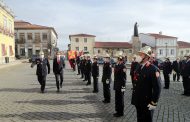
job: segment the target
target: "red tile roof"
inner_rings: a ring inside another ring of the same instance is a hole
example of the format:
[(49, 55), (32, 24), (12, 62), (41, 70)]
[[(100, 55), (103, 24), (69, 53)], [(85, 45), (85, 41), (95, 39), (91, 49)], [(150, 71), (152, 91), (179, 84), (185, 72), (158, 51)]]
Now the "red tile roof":
[(85, 34), (77, 34), (73, 35), (69, 35), (69, 37), (97, 37), (95, 35)]
[(189, 42), (179, 41), (177, 43), (179, 48), (190, 48), (190, 43)]
[(114, 48), (112, 47), (117, 48), (132, 48), (132, 44), (131, 44), (127, 42), (95, 42), (95, 47), (98, 48), (103, 48), (101, 47), (106, 48)]
[(147, 34), (156, 38), (178, 38), (176, 37), (170, 36), (159, 34), (151, 33), (149, 33)]
[(34, 30), (37, 29), (35, 30), (44, 29), (51, 29), (55, 32), (56, 36), (57, 34), (54, 28), (52, 27), (44, 26), (33, 24), (30, 23), (22, 20), (18, 20), (14, 22), (14, 26), (16, 26), (13, 28), (18, 29), (28, 29), (26, 30), (30, 29)]

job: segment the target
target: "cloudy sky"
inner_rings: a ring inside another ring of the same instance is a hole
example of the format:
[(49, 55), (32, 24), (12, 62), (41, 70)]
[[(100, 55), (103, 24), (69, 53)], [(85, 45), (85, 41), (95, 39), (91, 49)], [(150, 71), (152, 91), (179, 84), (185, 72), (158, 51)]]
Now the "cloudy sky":
[(178, 37), (178, 40), (189, 41), (190, 43), (190, 1), (186, 0), (5, 0), (5, 2), (14, 12), (16, 16), (16, 20), (24, 20), (36, 24), (55, 27), (56, 30), (59, 36), (58, 43), (58, 48), (65, 50), (69, 41), (69, 35), (71, 34), (86, 33), (96, 35), (96, 41), (130, 41), (131, 37), (133, 33), (133, 29), (135, 22), (138, 22), (139, 28), (139, 33), (159, 33), (160, 30), (164, 34)]

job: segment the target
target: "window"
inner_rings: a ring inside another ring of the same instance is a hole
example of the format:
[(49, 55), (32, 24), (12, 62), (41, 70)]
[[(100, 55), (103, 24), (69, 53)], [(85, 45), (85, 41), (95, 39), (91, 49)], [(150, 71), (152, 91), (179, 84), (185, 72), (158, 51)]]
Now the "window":
[(21, 49), (20, 50), (20, 54), (21, 56), (25, 56), (25, 49), (23, 48)]
[(98, 50), (98, 54), (99, 53), (102, 51)]
[(5, 16), (3, 22), (4, 20), (4, 29), (7, 29), (7, 18)]
[(2, 49), (1, 47), (2, 51), (2, 56), (6, 56), (6, 51), (5, 44), (3, 44), (1, 45)]
[(87, 38), (84, 38), (84, 42), (87, 43)]
[(75, 40), (78, 44), (79, 41), (79, 38), (75, 38)]
[(171, 49), (171, 55), (174, 55), (174, 49)]
[(39, 43), (40, 41), (41, 43), (40, 34), (40, 33), (35, 33), (35, 42)]
[(189, 50), (186, 50), (187, 55), (189, 52)]
[(76, 50), (79, 51), (79, 47), (76, 47)]
[(32, 33), (27, 33), (27, 36), (28, 40), (32, 40)]
[(84, 51), (87, 51), (87, 47), (84, 47)]
[(9, 52), (10, 56), (13, 56), (14, 55), (13, 51), (12, 46), (9, 46)]
[(43, 40), (47, 40), (47, 34), (45, 33), (44, 32), (42, 38), (43, 36)]
[(19, 42), (21, 43), (25, 43), (25, 34), (24, 33), (20, 33), (19, 36), (19, 40), (20, 38)]
[(132, 53), (132, 50), (129, 50), (129, 53)]
[(159, 55), (163, 55), (163, 50), (161, 48), (159, 51)]

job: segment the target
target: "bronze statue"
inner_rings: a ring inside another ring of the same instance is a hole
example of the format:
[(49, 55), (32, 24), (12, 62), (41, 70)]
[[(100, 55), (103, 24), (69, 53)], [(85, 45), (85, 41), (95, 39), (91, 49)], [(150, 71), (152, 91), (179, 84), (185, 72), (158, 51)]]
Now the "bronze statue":
[(138, 37), (138, 26), (136, 21), (134, 28), (134, 37)]

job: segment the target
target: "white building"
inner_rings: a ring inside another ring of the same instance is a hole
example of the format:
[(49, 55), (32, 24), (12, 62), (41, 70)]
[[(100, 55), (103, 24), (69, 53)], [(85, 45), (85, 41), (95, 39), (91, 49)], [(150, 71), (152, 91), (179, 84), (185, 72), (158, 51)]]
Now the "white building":
[(164, 35), (163, 36), (161, 32), (159, 34), (151, 33), (140, 33), (139, 36), (141, 42), (146, 44), (152, 47), (153, 47), (154, 51), (154, 54), (155, 52), (157, 58), (163, 60), (165, 60), (165, 57), (169, 57), (171, 61), (172, 60), (175, 60), (177, 56), (177, 37), (170, 36)]
[(28, 58), (32, 56), (33, 55), (38, 55), (41, 49), (42, 50), (43, 50), (46, 56), (49, 55), (53, 56), (54, 54), (54, 50), (55, 50), (57, 46), (57, 42), (58, 36), (54, 28), (52, 27), (43, 26), (39, 25), (32, 24), (28, 22), (22, 21), (15, 21), (15, 34), (16, 52), (15, 50), (16, 54), (17, 55), (21, 57)]
[(186, 55), (190, 55), (190, 43), (188, 42), (180, 41), (176, 42), (178, 43), (178, 57), (182, 58), (183, 57)]
[(78, 34), (74, 35), (69, 35), (70, 43), (70, 50), (74, 50), (79, 51), (89, 52), (89, 54), (93, 55), (94, 51), (93, 48), (94, 50), (95, 42), (95, 37), (97, 36), (86, 34)]

